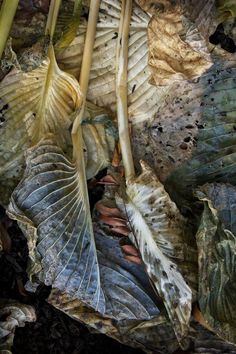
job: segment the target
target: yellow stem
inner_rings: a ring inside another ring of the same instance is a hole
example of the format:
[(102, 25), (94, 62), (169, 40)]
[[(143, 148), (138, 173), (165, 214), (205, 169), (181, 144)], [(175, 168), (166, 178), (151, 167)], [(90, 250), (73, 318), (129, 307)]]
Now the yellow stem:
[(8, 38), (11, 28), (12, 24), (15, 14), (18, 4), (19, 0), (3, 0), (0, 13), (0, 59), (1, 59), (3, 52), (5, 48), (6, 42)]
[(133, 161), (131, 145), (129, 133), (128, 118), (128, 98), (127, 100), (128, 92), (127, 82), (128, 78), (128, 50), (129, 32), (129, 28), (132, 10), (132, 0), (122, 0), (122, 6), (120, 23), (119, 28), (119, 33), (117, 41), (117, 48), (116, 71), (116, 87), (117, 109), (117, 117), (118, 121), (119, 137), (123, 163), (125, 171), (125, 175), (126, 179), (132, 178), (135, 174), (134, 163)]
[(45, 35), (49, 35), (51, 41), (53, 38), (53, 37), (55, 30), (58, 14), (61, 3), (61, 0), (51, 0), (48, 16), (47, 21), (45, 32)]
[(81, 67), (79, 81), (81, 90), (84, 98), (84, 102), (81, 108), (80, 112), (74, 122), (72, 130), (72, 134), (76, 134), (77, 131), (82, 121), (87, 93), (89, 80), (90, 71), (92, 62), (92, 56), (95, 38), (96, 32), (96, 28), (99, 10), (100, 4), (100, 0), (90, 0), (90, 6), (88, 22), (85, 42)]

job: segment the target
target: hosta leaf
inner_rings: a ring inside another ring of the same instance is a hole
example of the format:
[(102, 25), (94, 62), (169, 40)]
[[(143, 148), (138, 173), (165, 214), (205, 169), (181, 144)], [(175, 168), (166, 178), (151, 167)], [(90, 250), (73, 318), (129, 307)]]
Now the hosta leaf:
[(191, 324), (193, 325), (195, 332), (193, 338), (194, 345), (194, 349), (191, 350), (191, 354), (201, 354), (205, 353), (210, 354), (220, 354), (224, 353), (231, 354), (235, 354), (236, 352), (236, 347), (233, 345), (223, 340), (216, 335), (212, 332), (206, 329), (200, 325), (195, 323)]
[[(121, 8), (121, 0), (101, 0), (100, 10), (93, 55), (87, 99), (100, 107), (105, 107), (115, 112), (116, 108), (115, 77), (116, 73), (116, 48), (118, 33)], [(150, 71), (148, 67), (148, 56), (147, 27), (150, 19), (150, 15), (146, 13), (135, 3), (133, 3), (133, 11), (130, 28), (129, 62), (128, 73), (128, 96), (129, 118), (136, 122), (152, 118), (161, 102), (161, 98), (166, 89), (160, 88), (155, 88), (149, 84)], [(61, 68), (78, 77), (83, 53), (84, 36), (86, 31), (87, 22), (81, 18), (79, 33), (68, 49), (57, 55), (58, 62)]]
[[(192, 157), (171, 174), (167, 182), (170, 190), (178, 194), (178, 198), (187, 199), (191, 199), (194, 188), (207, 182), (227, 182), (235, 184), (236, 172), (236, 141), (235, 118), (236, 105), (235, 100), (236, 85), (235, 80), (236, 74), (235, 63), (232, 61), (233, 68), (222, 69), (218, 65), (210, 76), (206, 76), (201, 79), (197, 90), (193, 91), (193, 95), (188, 96), (188, 109), (189, 114), (194, 118), (193, 123), (199, 127), (198, 135), (193, 139), (189, 136), (195, 146), (192, 151)], [(187, 108), (182, 102), (178, 102), (180, 107)], [(179, 113), (180, 118), (183, 115)]]
[[(148, 27), (149, 49), (149, 63), (152, 73), (151, 82), (156, 85), (163, 85), (168, 84), (174, 80), (190, 79), (201, 76), (212, 64), (211, 57), (207, 47), (209, 34), (209, 27), (212, 27), (212, 21), (215, 10), (214, 1), (210, 0), (207, 1), (203, 0), (197, 3), (192, 1), (180, 1), (174, 2), (166, 0), (156, 3), (152, 1), (144, 1), (140, 0), (139, 3), (147, 10), (152, 11), (153, 15)], [(203, 36), (206, 35), (206, 40)]]
[(146, 267), (147, 271), (164, 303), (178, 339), (180, 340), (187, 335), (191, 310), (192, 292), (179, 270), (181, 266), (178, 268), (176, 263), (184, 263), (186, 260), (188, 264), (188, 273), (195, 272), (194, 259), (196, 259), (195, 249), (190, 246), (191, 240), (189, 231), (185, 220), (181, 215), (176, 207), (151, 169), (142, 161), (142, 172), (139, 177), (128, 180), (126, 190), (126, 195), (122, 196), (122, 192), (120, 192), (120, 196), (116, 198), (117, 204), (127, 218), (132, 231), (129, 236), (134, 244), (139, 248), (141, 255)]
[(72, 118), (71, 114), (80, 106), (82, 100), (78, 83), (74, 78), (60, 70), (56, 63), (52, 48), (51, 47), (48, 59), (42, 63), (43, 64), (36, 69), (27, 73), (14, 68), (4, 79), (0, 85), (0, 132), (1, 136), (0, 143), (0, 153), (1, 203), (8, 204), (9, 193), (7, 191), (11, 192), (22, 175), (24, 161), (23, 156), (24, 151), (46, 133), (50, 131), (58, 136), (58, 142), (64, 149), (71, 145), (71, 139), (69, 130), (72, 123)]
[(0, 352), (4, 354), (10, 354), (11, 352), (10, 350), (13, 344), (15, 329), (17, 327), (23, 327), (25, 324), (25, 322), (32, 322), (36, 321), (36, 316), (34, 308), (30, 305), (22, 304), (14, 300), (0, 299), (0, 319), (1, 317), (0, 324)]
[(56, 290), (53, 290), (48, 300), (50, 304), (51, 304), (71, 317), (85, 324), (91, 330), (105, 334), (117, 340), (122, 343), (135, 348), (139, 348), (148, 353), (154, 353), (167, 354), (172, 353), (177, 350), (179, 346), (170, 323), (163, 314), (160, 315), (148, 321), (132, 320), (126, 320), (118, 321), (105, 317), (84, 305), (81, 301), (72, 299), (64, 294)]
[[(82, 124), (82, 130), (84, 142), (84, 148), (86, 163), (86, 174), (88, 179), (94, 177), (100, 170), (109, 166), (114, 149), (116, 134), (116, 130), (107, 112), (102, 109), (99, 109), (95, 106), (88, 103), (85, 111), (84, 120), (84, 124)], [(10, 138), (7, 146), (0, 143), (3, 164), (0, 169), (0, 204), (7, 206), (11, 194), (23, 175), (25, 166), (24, 157), (24, 151), (22, 151), (28, 147), (27, 140), (18, 154), (11, 156), (11, 161), (4, 160), (4, 159), (9, 151), (14, 149), (13, 139), (11, 140), (12, 146), (10, 144)], [(25, 134), (24, 127), (23, 125), (18, 133), (22, 136)], [(71, 153), (71, 143), (68, 139), (68, 144), (67, 153)], [(12, 138), (16, 132), (12, 130)], [(4, 125), (3, 130), (4, 132), (5, 126)]]
[[(42, 65), (36, 69), (27, 73), (19, 71), (12, 71), (5, 77), (0, 86), (1, 107), (0, 108), (4, 119), (11, 122), (8, 126), (8, 130), (13, 129), (17, 131), (23, 123), (28, 133), (28, 139), (33, 143), (37, 143), (46, 133), (50, 132), (58, 136), (58, 141), (63, 148), (66, 143), (66, 133), (69, 129), (71, 124), (71, 114), (81, 106), (82, 98), (78, 82), (71, 76), (60, 70), (55, 59), (53, 47), (49, 48), (48, 59), (42, 63)], [(20, 148), (24, 141), (19, 141)], [(7, 140), (7, 130), (4, 137)]]
[(236, 288), (236, 234), (235, 236), (236, 224), (235, 212), (236, 204), (236, 188), (229, 184), (221, 184), (213, 183), (204, 185), (198, 193), (198, 198), (204, 202), (204, 210), (197, 236), (197, 241), (199, 252), (199, 303), (203, 316), (214, 332), (229, 342), (236, 344), (236, 318), (234, 308), (235, 308)]
[[(143, 266), (133, 264), (126, 260), (123, 255), (119, 244), (119, 239), (115, 239), (109, 236), (95, 223), (94, 226), (94, 230), (98, 261), (100, 272), (101, 286), (106, 302), (104, 316), (112, 318), (116, 320), (129, 320), (134, 319), (143, 320), (147, 320), (155, 316), (159, 315), (160, 311), (154, 302), (155, 296), (151, 287)], [(74, 297), (69, 297), (64, 293), (62, 297), (57, 304), (57, 306), (63, 309), (66, 305), (62, 298), (68, 302), (73, 302), (77, 303), (78, 298)]]
[(11, 218), (16, 219), (28, 238), (29, 249), (31, 260), (28, 271), (33, 282), (38, 279), (47, 285), (51, 285), (74, 296), (78, 296), (83, 301), (103, 313), (104, 309), (104, 297), (100, 285), (99, 271), (90, 215), (87, 204), (84, 188), (83, 172), (78, 169), (77, 164), (72, 161), (65, 155), (60, 147), (56, 145), (54, 139), (42, 140), (38, 145), (27, 151), (27, 165), (23, 179), (13, 193), (8, 211)]

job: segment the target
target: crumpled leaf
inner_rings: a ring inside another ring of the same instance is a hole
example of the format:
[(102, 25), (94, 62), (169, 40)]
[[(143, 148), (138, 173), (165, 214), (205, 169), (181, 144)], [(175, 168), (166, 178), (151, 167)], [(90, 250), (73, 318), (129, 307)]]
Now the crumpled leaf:
[[(188, 112), (193, 119), (193, 124), (197, 125), (198, 129), (198, 135), (193, 139), (189, 136), (194, 148), (191, 150), (192, 156), (169, 176), (167, 180), (167, 186), (171, 193), (175, 194), (178, 202), (185, 200), (192, 200), (194, 190), (197, 186), (209, 182), (227, 182), (235, 184), (236, 176), (236, 141), (235, 118), (236, 103), (235, 102), (235, 80), (236, 74), (235, 63), (233, 60), (228, 67), (224, 68), (221, 66), (216, 67), (211, 75), (203, 77), (200, 81), (198, 87), (193, 92), (193, 96), (190, 91), (187, 99), (187, 91), (184, 98), (188, 104), (184, 106), (179, 101), (179, 108), (184, 107), (183, 120)], [(178, 113), (180, 118), (183, 113)], [(186, 107), (190, 110), (186, 112)]]
[[(116, 199), (117, 204), (127, 218), (132, 231), (129, 236), (134, 245), (138, 248), (140, 252), (148, 273), (154, 283), (159, 295), (163, 300), (168, 314), (173, 326), (174, 330), (179, 341), (187, 335), (191, 311), (192, 292), (180, 272), (181, 268), (181, 264), (187, 261), (188, 267), (186, 267), (186, 278), (191, 269), (195, 272), (194, 259), (196, 259), (196, 253), (194, 248), (189, 245), (193, 242), (186, 221), (182, 216), (153, 172), (144, 162), (141, 162), (142, 172), (139, 176), (128, 180), (125, 195), (121, 190)], [(175, 264), (179, 262), (179, 267)]]
[(13, 344), (14, 335), (16, 327), (23, 327), (25, 324), (25, 322), (32, 322), (36, 321), (36, 316), (34, 308), (30, 305), (22, 304), (15, 300), (11, 300), (1, 299), (0, 302), (0, 319), (1, 317), (0, 324), (0, 352), (3, 354), (10, 354), (11, 352), (10, 350)]
[(213, 63), (209, 51), (207, 47), (208, 43), (209, 31), (214, 31), (216, 25), (213, 20), (216, 12), (213, 0), (204, 0), (196, 2), (194, 1), (178, 1), (174, 2), (166, 0), (156, 2), (140, 0), (139, 3), (154, 14), (148, 26), (149, 52), (149, 63), (152, 72), (151, 79), (151, 83), (157, 85), (166, 85), (175, 80), (193, 79), (202, 75)]
[(199, 199), (204, 202), (204, 210), (198, 232), (196, 236), (199, 253), (199, 303), (203, 316), (214, 332), (224, 339), (232, 343), (236, 344), (236, 318), (234, 308), (235, 308), (236, 288), (236, 220), (235, 216), (236, 202), (236, 188), (229, 184), (225, 184), (212, 183), (203, 186), (197, 194)]
[(140, 348), (145, 352), (150, 354), (156, 352), (163, 354), (173, 353), (177, 350), (179, 346), (170, 323), (163, 314), (160, 315), (148, 321), (130, 320), (116, 321), (106, 317), (85, 306), (81, 301), (72, 299), (56, 290), (53, 290), (50, 295), (48, 302), (74, 319), (84, 323), (92, 332), (105, 334), (117, 340), (122, 343), (135, 348)]
[(83, 301), (104, 314), (105, 299), (100, 284), (100, 278), (90, 214), (85, 195), (83, 173), (79, 168), (76, 161), (70, 160), (56, 143), (53, 137), (49, 137), (47, 140), (43, 140), (37, 145), (27, 150), (26, 169), (23, 179), (14, 191), (8, 208), (8, 212), (11, 218), (17, 220), (28, 240), (30, 264), (27, 271), (33, 283), (41, 281), (73, 296), (77, 296)]
[[(157, 88), (149, 84), (150, 71), (148, 65), (148, 54), (147, 31), (148, 23), (150, 19), (150, 15), (146, 13), (140, 8), (138, 4), (133, 3), (133, 11), (130, 28), (130, 36), (128, 74), (128, 102), (129, 118), (135, 123), (152, 118), (162, 101), (163, 96), (167, 89), (165, 88)], [(101, 3), (96, 35), (87, 99), (91, 102), (101, 107), (107, 108), (113, 112), (116, 112), (116, 99), (115, 84), (116, 70), (115, 66), (116, 60), (116, 48), (119, 26), (119, 22), (121, 10), (121, 0), (103, 0)], [(84, 41), (87, 23), (83, 17), (81, 21), (78, 35), (68, 48), (57, 56), (58, 63), (63, 70), (73, 74), (77, 77), (79, 76), (80, 66), (82, 59)]]

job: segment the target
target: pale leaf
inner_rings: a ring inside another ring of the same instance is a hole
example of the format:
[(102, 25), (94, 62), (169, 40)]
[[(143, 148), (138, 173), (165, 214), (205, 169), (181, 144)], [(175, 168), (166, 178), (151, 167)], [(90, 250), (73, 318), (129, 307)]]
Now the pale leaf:
[[(139, 250), (146, 267), (147, 271), (164, 303), (173, 326), (177, 337), (180, 340), (187, 335), (191, 311), (192, 292), (180, 272), (182, 263), (186, 260), (189, 265), (189, 273), (191, 263), (196, 257), (196, 253), (194, 248), (190, 246), (191, 240), (186, 221), (181, 215), (176, 206), (171, 200), (164, 188), (150, 168), (142, 161), (142, 173), (138, 177), (128, 180), (125, 195), (120, 192), (120, 196), (116, 198), (117, 204), (127, 218), (131, 229), (130, 238)], [(192, 263), (193, 270), (195, 268), (194, 263)], [(176, 265), (179, 261), (179, 267)]]
[(25, 322), (32, 322), (36, 321), (36, 316), (35, 311), (33, 307), (29, 305), (23, 304), (15, 300), (1, 299), (0, 302), (0, 319), (1, 317), (0, 324), (0, 353), (9, 354), (12, 352), (10, 350), (13, 344), (14, 336), (16, 327), (24, 327)]
[(31, 260), (28, 271), (32, 281), (41, 281), (79, 298), (100, 312), (104, 313), (104, 297), (100, 285), (100, 278), (90, 214), (87, 203), (84, 187), (83, 173), (78, 169), (77, 164), (69, 160), (62, 150), (55, 142), (53, 138), (43, 141), (27, 151), (27, 165), (23, 179), (13, 193), (8, 210), (10, 217), (17, 220), (25, 233), (29, 244)]

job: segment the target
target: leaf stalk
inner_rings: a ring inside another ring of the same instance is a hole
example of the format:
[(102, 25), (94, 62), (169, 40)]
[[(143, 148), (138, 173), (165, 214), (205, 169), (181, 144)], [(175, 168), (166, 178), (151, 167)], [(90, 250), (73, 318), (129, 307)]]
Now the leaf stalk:
[(0, 13), (0, 59), (1, 59), (3, 52), (5, 48), (6, 42), (8, 38), (12, 25), (13, 20), (15, 15), (19, 0), (3, 0)]
[(130, 22), (132, 10), (132, 0), (122, 0), (122, 6), (120, 23), (119, 28), (119, 32), (117, 42), (116, 74), (116, 87), (117, 109), (117, 113), (119, 136), (123, 164), (124, 166), (126, 179), (129, 179), (135, 176), (135, 172), (130, 139), (129, 133), (128, 118), (128, 89), (127, 85), (128, 77), (128, 53), (129, 31)]

